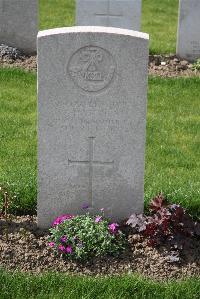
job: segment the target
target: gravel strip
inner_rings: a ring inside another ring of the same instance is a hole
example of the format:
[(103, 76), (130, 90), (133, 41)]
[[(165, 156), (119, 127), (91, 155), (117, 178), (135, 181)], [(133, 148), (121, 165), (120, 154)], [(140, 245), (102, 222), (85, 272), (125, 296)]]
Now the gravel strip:
[[(185, 77), (200, 76), (200, 71), (196, 71), (192, 70), (192, 64), (185, 60), (181, 60), (174, 55), (149, 55), (149, 74), (154, 76), (169, 77)], [(26, 56), (16, 48), (9, 47), (5, 45), (0, 45), (0, 67), (15, 67), (24, 69), (30, 71), (37, 71), (37, 56)]]
[(189, 62), (185, 60), (182, 60), (178, 58), (174, 55), (150, 55), (149, 58), (149, 74), (154, 76), (169, 77), (185, 77), (200, 76), (200, 71), (196, 71), (192, 69), (193, 65)]
[(24, 69), (30, 71), (36, 71), (37, 69), (36, 56), (27, 56), (22, 52), (16, 48), (11, 47), (4, 44), (0, 44), (0, 67), (15, 67)]
[[(147, 242), (138, 234), (128, 235), (129, 247), (119, 258), (109, 257), (101, 258), (96, 258), (84, 264), (76, 262), (66, 261), (60, 256), (55, 256), (52, 249), (48, 245), (48, 232), (42, 231), (37, 228), (36, 220), (36, 216), (11, 216), (8, 225), (6, 225), (5, 219), (0, 216), (0, 266), (8, 270), (19, 270), (23, 272), (41, 273), (46, 271), (65, 272), (72, 274), (95, 275), (116, 275), (135, 272), (157, 280), (165, 280), (173, 278), (177, 279), (187, 277), (196, 276), (200, 275), (200, 245), (198, 240), (191, 242), (191, 248), (184, 252), (180, 263), (170, 263), (165, 248), (161, 248), (157, 249), (147, 246)], [(6, 232), (8, 236), (8, 240), (6, 240)]]

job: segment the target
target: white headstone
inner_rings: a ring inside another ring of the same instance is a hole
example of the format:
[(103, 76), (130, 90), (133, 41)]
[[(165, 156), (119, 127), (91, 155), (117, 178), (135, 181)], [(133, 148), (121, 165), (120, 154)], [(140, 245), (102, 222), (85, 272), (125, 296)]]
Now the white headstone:
[(4, 43), (5, 44), (11, 46), (16, 47), (21, 50), (28, 54), (32, 54), (36, 53), (36, 44), (38, 28), (38, 0), (0, 0), (0, 44)]
[(76, 0), (76, 25), (81, 26), (98, 26), (115, 27), (129, 29), (133, 30), (140, 31), (141, 15), (141, 0)]
[(190, 61), (193, 61), (199, 58), (200, 58), (200, 0), (180, 0), (179, 3), (179, 22), (177, 38), (177, 55), (181, 57)]
[(38, 136), (39, 140), (38, 151), (38, 223), (40, 227), (48, 227), (57, 216), (66, 213), (79, 214), (83, 213), (81, 207), (84, 203), (89, 205), (91, 213), (99, 213), (100, 209), (104, 208), (107, 215), (111, 216), (113, 220), (118, 220), (128, 217), (132, 212), (143, 212), (144, 149), (145, 145), (147, 79), (148, 51), (148, 34), (123, 29), (100, 27), (71, 27), (41, 31), (38, 35)]

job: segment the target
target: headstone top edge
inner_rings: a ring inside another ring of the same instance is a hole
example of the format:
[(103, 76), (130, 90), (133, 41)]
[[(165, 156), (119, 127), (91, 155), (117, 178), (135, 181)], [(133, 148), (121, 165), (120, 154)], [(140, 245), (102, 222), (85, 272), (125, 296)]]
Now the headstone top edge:
[(149, 34), (137, 31), (133, 31), (133, 30), (119, 28), (113, 27), (93, 26), (76, 26), (72, 27), (67, 27), (57, 28), (39, 31), (37, 37), (39, 38), (54, 35), (60, 34), (75, 33), (104, 33), (120, 35), (125, 35), (139, 38), (147, 40), (149, 40)]

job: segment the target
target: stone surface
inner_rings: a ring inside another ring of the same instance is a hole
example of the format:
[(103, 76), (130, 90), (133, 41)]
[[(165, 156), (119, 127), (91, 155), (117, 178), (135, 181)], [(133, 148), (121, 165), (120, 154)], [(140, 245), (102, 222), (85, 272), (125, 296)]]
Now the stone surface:
[(76, 0), (76, 24), (79, 26), (105, 26), (122, 28), (140, 31), (141, 15), (141, 0)]
[(38, 0), (0, 0), (0, 44), (5, 44), (9, 46), (15, 47), (23, 51), (28, 54), (32, 54), (36, 53), (36, 44), (38, 28)]
[(193, 61), (199, 58), (200, 58), (200, 0), (180, 0), (179, 3), (179, 22), (177, 38), (177, 55), (181, 57), (190, 61)]
[(48, 227), (57, 216), (67, 213), (83, 213), (82, 205), (88, 204), (91, 213), (99, 213), (101, 208), (105, 208), (105, 214), (115, 220), (121, 220), (135, 212), (142, 212), (143, 208), (144, 154), (145, 142), (147, 76), (148, 54), (148, 34), (128, 30), (105, 27), (71, 27), (41, 31), (38, 35), (38, 134), (39, 141), (38, 152), (38, 225), (43, 228)]

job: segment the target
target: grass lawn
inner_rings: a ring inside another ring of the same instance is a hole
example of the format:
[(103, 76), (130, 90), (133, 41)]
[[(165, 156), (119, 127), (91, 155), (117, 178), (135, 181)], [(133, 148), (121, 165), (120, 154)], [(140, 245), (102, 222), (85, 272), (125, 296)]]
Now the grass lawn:
[[(178, 0), (142, 0), (142, 25), (141, 30), (150, 34), (150, 53), (175, 53), (176, 45), (177, 18), (178, 16)], [(56, 27), (60, 27), (71, 26), (75, 25), (75, 0), (40, 0), (40, 29), (42, 30)]]
[[(200, 216), (199, 195), (200, 191), (199, 156), (200, 142), (198, 138), (200, 120), (199, 105), (199, 94), (200, 78), (180, 79), (172, 79), (150, 78), (149, 84), (147, 124), (146, 160), (145, 169), (145, 203), (146, 207), (151, 198), (161, 191), (174, 202), (179, 203), (185, 207), (195, 216)], [(20, 213), (36, 213), (36, 206), (37, 188), (36, 184), (37, 170), (37, 128), (36, 113), (37, 109), (36, 98), (36, 74), (14, 69), (0, 69), (0, 138), (1, 142), (0, 153), (0, 186), (5, 186), (9, 192), (16, 195), (16, 199), (12, 204), (13, 212)], [(69, 276), (54, 273), (36, 276), (27, 274), (9, 273), (0, 269), (0, 299), (30, 299), (34, 298), (41, 299), (56, 299), (60, 298), (83, 299), (103, 298), (108, 299), (127, 299), (132, 298), (137, 299), (165, 299), (180, 298), (195, 299), (199, 298), (200, 288), (200, 279), (194, 278), (175, 282), (161, 283), (148, 280), (138, 276), (130, 275), (112, 278), (96, 278)], [(142, 31), (150, 33), (150, 53), (175, 53), (178, 6), (178, 0), (143, 0), (142, 17)], [(51, 28), (75, 25), (75, 0), (40, 0), (40, 30)]]
[(132, 299), (130, 298), (139, 299), (159, 299), (157, 298), (164, 299), (198, 299), (200, 291), (200, 281), (194, 278), (178, 282), (159, 283), (136, 276), (127, 276), (111, 278), (100, 278), (78, 277), (68, 276), (60, 274), (48, 274), (41, 276), (25, 275), (17, 273), (12, 274), (2, 270), (0, 270), (0, 299), (33, 299), (56, 299), (61, 298), (80, 299)]
[[(145, 185), (145, 201), (146, 205), (151, 198), (162, 190), (173, 202), (180, 203), (195, 215), (200, 215), (199, 194), (200, 187), (199, 162), (199, 141), (198, 137), (199, 125), (199, 92), (200, 78), (182, 79), (172, 79), (150, 78), (149, 83), (148, 105), (147, 128)], [(23, 213), (33, 213), (36, 207), (36, 91), (36, 74), (14, 69), (0, 69), (0, 118), (1, 136), (0, 159), (0, 185), (6, 186), (8, 190), (16, 194), (17, 198), (14, 203), (15, 211)]]
[(36, 129), (36, 75), (33, 73), (28, 73), (18, 70), (6, 70), (0, 69), (0, 136), (1, 140), (0, 155), (0, 186), (7, 186), (8, 191), (13, 191), (16, 195), (18, 199), (15, 207), (19, 210), (29, 211), (35, 209), (36, 199)]

